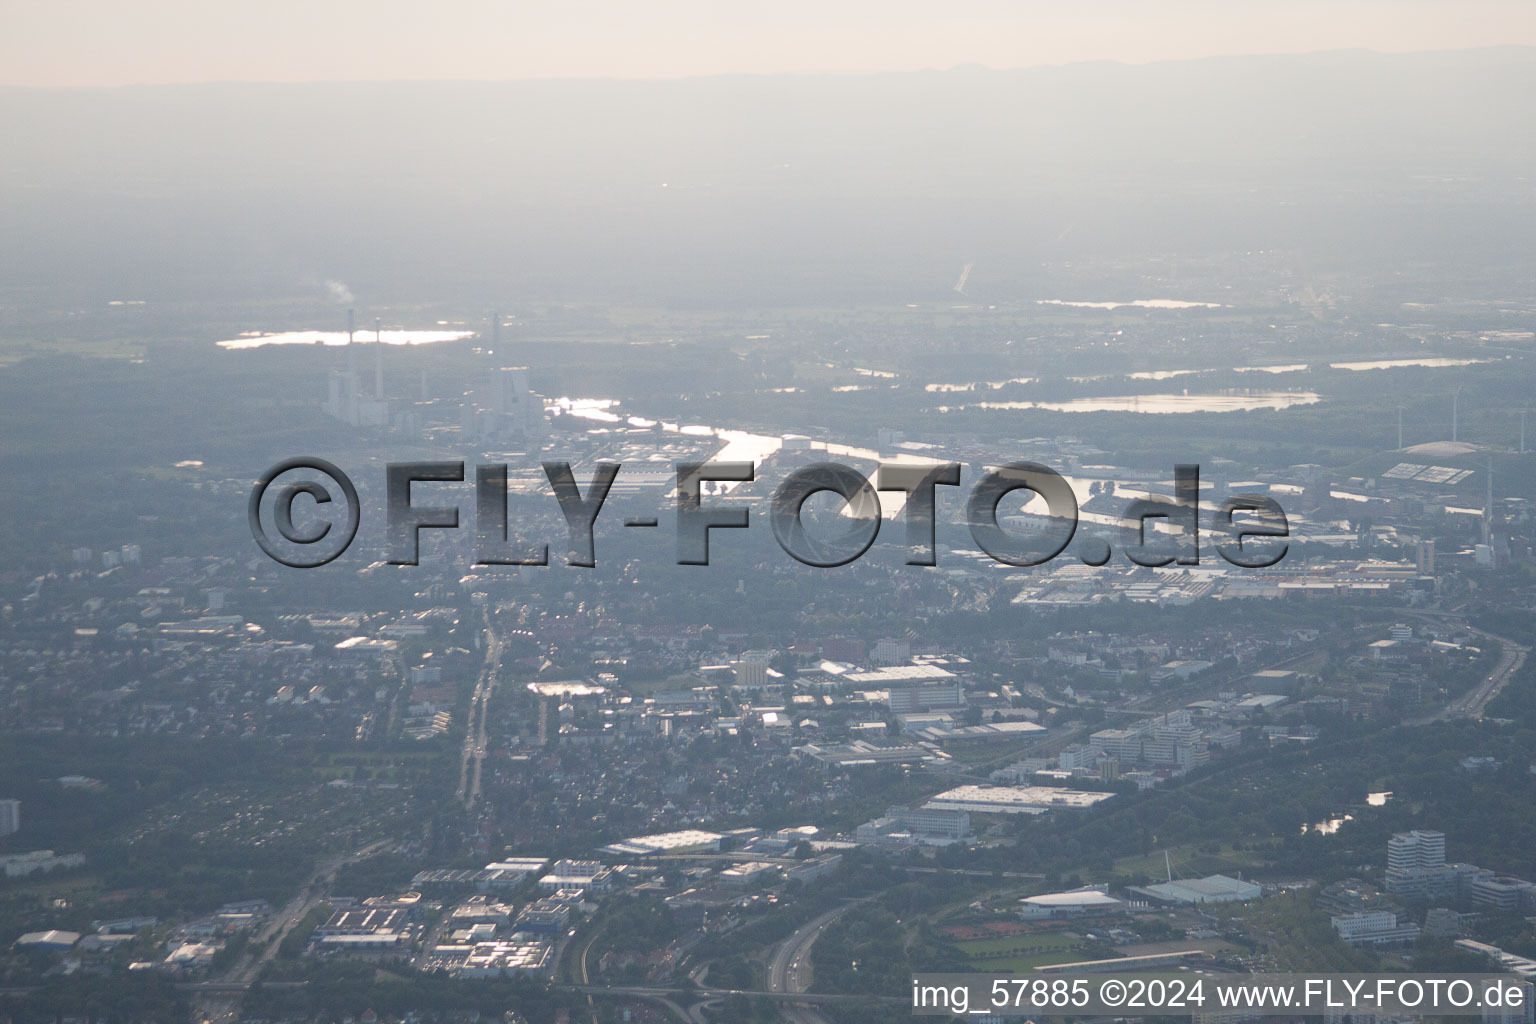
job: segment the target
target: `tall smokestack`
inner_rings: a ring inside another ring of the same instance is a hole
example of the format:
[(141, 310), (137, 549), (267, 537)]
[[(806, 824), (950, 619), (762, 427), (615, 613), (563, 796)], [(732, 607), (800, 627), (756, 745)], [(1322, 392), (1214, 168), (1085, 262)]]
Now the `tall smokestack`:
[(491, 335), (491, 351), (493, 352), (500, 347), (500, 338), (501, 316), (498, 310), (492, 314)]
[(351, 345), (353, 340), (353, 336), (355, 332), (355, 309), (348, 309), (347, 318), (347, 324), (348, 344)]
[(1484, 543), (1491, 545), (1493, 541), (1492, 533), (1494, 508), (1493, 499), (1493, 460), (1490, 454), (1487, 462), (1486, 485), (1486, 497), (1482, 531)]

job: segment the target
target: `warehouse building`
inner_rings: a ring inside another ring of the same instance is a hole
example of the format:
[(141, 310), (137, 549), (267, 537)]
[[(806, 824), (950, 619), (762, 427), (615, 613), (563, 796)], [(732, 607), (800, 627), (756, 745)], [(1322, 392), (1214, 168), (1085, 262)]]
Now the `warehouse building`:
[(1131, 889), (1161, 903), (1191, 904), (1244, 901), (1261, 898), (1262, 890), (1258, 885), (1218, 874), (1199, 879), (1181, 879)]
[(1041, 814), (1054, 810), (1083, 810), (1113, 797), (1114, 793), (1094, 792), (1039, 786), (1005, 787), (999, 786), (965, 785), (937, 794), (924, 805), (924, 809), (967, 811), (973, 813)]

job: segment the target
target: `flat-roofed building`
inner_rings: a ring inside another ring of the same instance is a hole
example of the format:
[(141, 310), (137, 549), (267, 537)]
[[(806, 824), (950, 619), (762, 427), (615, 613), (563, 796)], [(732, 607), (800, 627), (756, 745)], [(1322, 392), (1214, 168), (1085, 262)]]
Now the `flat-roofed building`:
[(1464, 863), (1456, 863), (1427, 868), (1388, 869), (1384, 885), (1388, 892), (1401, 899), (1414, 902), (1425, 901), (1471, 899), (1473, 885), (1494, 878), (1493, 871)]
[(719, 877), (722, 884), (734, 887), (745, 887), (771, 880), (778, 871), (777, 865), (768, 862), (752, 861), (733, 865), (721, 871)]
[(843, 681), (861, 688), (883, 688), (891, 686), (913, 686), (925, 683), (947, 682), (955, 678), (953, 673), (939, 665), (927, 662), (889, 666), (868, 671), (850, 672), (843, 676)]
[(796, 756), (816, 761), (829, 769), (844, 769), (896, 764), (918, 764), (945, 761), (948, 756), (927, 745), (900, 741), (878, 742), (867, 739), (857, 739), (845, 744), (807, 744), (793, 748), (792, 753)]
[(474, 897), (453, 908), (449, 915), (449, 928), (457, 930), (480, 924), (489, 924), (495, 926), (504, 926), (510, 922), (513, 908), (509, 905), (486, 897)]
[(397, 933), (404, 928), (407, 918), (405, 910), (397, 908), (363, 908), (336, 911), (327, 922), (314, 930), (315, 938), (348, 935), (367, 935), (381, 933)]
[(673, 854), (720, 851), (725, 837), (719, 833), (693, 829), (666, 833), (638, 836), (604, 847), (601, 851), (612, 856), (651, 857)]
[(1536, 978), (1536, 960), (1509, 953), (1499, 947), (1469, 939), (1457, 939), (1454, 944), (1461, 949), (1487, 958), (1497, 970), (1515, 974), (1528, 981)]
[(795, 865), (785, 869), (784, 873), (787, 881), (808, 884), (835, 871), (840, 865), (843, 859), (841, 853), (825, 853), (799, 862)]
[(976, 785), (965, 785), (937, 794), (923, 805), (925, 809), (956, 810), (974, 813), (1016, 813), (1041, 814), (1054, 810), (1084, 810), (1098, 803), (1112, 798), (1115, 794), (1039, 786), (1008, 787)]
[(408, 952), (408, 942), (405, 933), (385, 931), (365, 934), (337, 934), (324, 936), (317, 940), (316, 948), (322, 955), (326, 954), (356, 957), (392, 958), (404, 955)]
[(1256, 694), (1244, 698), (1236, 702), (1233, 706), (1235, 711), (1249, 717), (1261, 713), (1274, 711), (1287, 702), (1288, 698), (1282, 695), (1268, 694)]
[(1493, 876), (1473, 879), (1469, 885), (1471, 901), (1475, 904), (1494, 908), (1504, 912), (1512, 912), (1536, 906), (1536, 885), (1524, 879), (1505, 876)]
[(49, 930), (22, 934), (13, 944), (18, 947), (52, 951), (58, 951), (70, 949), (80, 941), (81, 937), (80, 933), (60, 930)]
[(952, 672), (936, 664), (920, 662), (912, 664), (888, 666), (869, 671), (847, 673), (842, 680), (862, 689), (887, 691), (887, 702), (894, 714), (905, 714), (964, 706), (965, 699), (962, 685)]
[(1042, 737), (1047, 731), (1045, 727), (1033, 722), (1021, 720), (977, 724), (973, 726), (957, 726), (940, 723), (909, 726), (906, 731), (916, 739), (942, 744), (964, 742), (1007, 741), (1014, 742)]
[(518, 871), (527, 875), (539, 872), (549, 863), (549, 857), (508, 857), (485, 865), (485, 870)]
[(561, 859), (551, 866), (550, 871), (539, 879), (538, 887), (546, 892), (555, 892), (561, 890), (587, 890), (595, 893), (608, 891), (613, 885), (613, 870), (598, 861), (583, 861)]
[(535, 940), (512, 940), (475, 944), (456, 971), (459, 977), (494, 977), (545, 973), (551, 968), (552, 948), (547, 942)]
[(38, 872), (49, 872), (62, 868), (78, 867), (85, 863), (84, 854), (56, 854), (51, 850), (37, 850), (24, 853), (0, 855), (0, 871), (7, 877), (19, 877)]
[(541, 873), (549, 862), (547, 858), (535, 857), (533, 858), (508, 858), (487, 864), (476, 882), (478, 888), (489, 890), (514, 888), (528, 879)]
[(569, 901), (555, 897), (546, 897), (526, 906), (518, 915), (514, 927), (517, 932), (551, 934), (559, 932), (571, 918), (573, 911), (572, 905)]
[(1377, 948), (1398, 947), (1410, 945), (1417, 941), (1420, 935), (1420, 928), (1411, 922), (1400, 923), (1395, 913), (1390, 911), (1365, 911), (1331, 917), (1331, 924), (1341, 939), (1350, 945)]
[(970, 815), (967, 811), (926, 807), (913, 808), (893, 805), (885, 815), (859, 826), (854, 833), (859, 842), (882, 842), (895, 835), (903, 836), (905, 842), (928, 843), (935, 839), (944, 842), (960, 841), (971, 834)]

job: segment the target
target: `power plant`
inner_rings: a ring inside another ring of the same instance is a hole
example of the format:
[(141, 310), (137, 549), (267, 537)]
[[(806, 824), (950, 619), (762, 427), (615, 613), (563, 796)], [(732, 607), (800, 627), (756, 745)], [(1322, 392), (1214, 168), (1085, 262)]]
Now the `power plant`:
[[(532, 391), (528, 367), (492, 365), (476, 373), (476, 379), (459, 396), (461, 438), (479, 444), (537, 444), (547, 436), (547, 430), (542, 397)], [(382, 327), (379, 317), (374, 320), (373, 367), (371, 386), (364, 383), (354, 310), (348, 309), (345, 366), (329, 370), (325, 414), (352, 427), (377, 428), (397, 427), (409, 433), (420, 432), (420, 415), (413, 410), (393, 410), (384, 377)], [(501, 315), (497, 313), (491, 316), (486, 356), (494, 357), (500, 342)], [(427, 400), (425, 370), (421, 371), (418, 400)]]

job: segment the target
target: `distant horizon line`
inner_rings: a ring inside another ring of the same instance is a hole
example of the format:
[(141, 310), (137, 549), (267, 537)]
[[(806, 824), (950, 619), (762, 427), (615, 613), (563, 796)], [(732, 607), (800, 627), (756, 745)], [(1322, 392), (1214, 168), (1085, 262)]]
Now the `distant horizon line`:
[(668, 84), (719, 79), (846, 79), (966, 73), (1008, 74), (1037, 71), (1055, 71), (1094, 67), (1140, 69), (1171, 65), (1241, 60), (1266, 60), (1350, 55), (1391, 58), (1459, 55), (1503, 51), (1530, 51), (1536, 56), (1536, 43), (1497, 43), (1485, 45), (1445, 49), (1385, 50), (1368, 47), (1337, 47), (1314, 50), (1236, 52), (1190, 57), (1157, 58), (1144, 61), (1103, 58), (1003, 67), (996, 67), (976, 62), (964, 62), (944, 67), (923, 67), (844, 71), (725, 71), (659, 76), (637, 76), (582, 74), (517, 77), (324, 78), (302, 79), (267, 78), (146, 81), (92, 84), (34, 84), (0, 81), (0, 91), (71, 92), (242, 86), (294, 87), (299, 86), (418, 85), (497, 85), (550, 83)]

